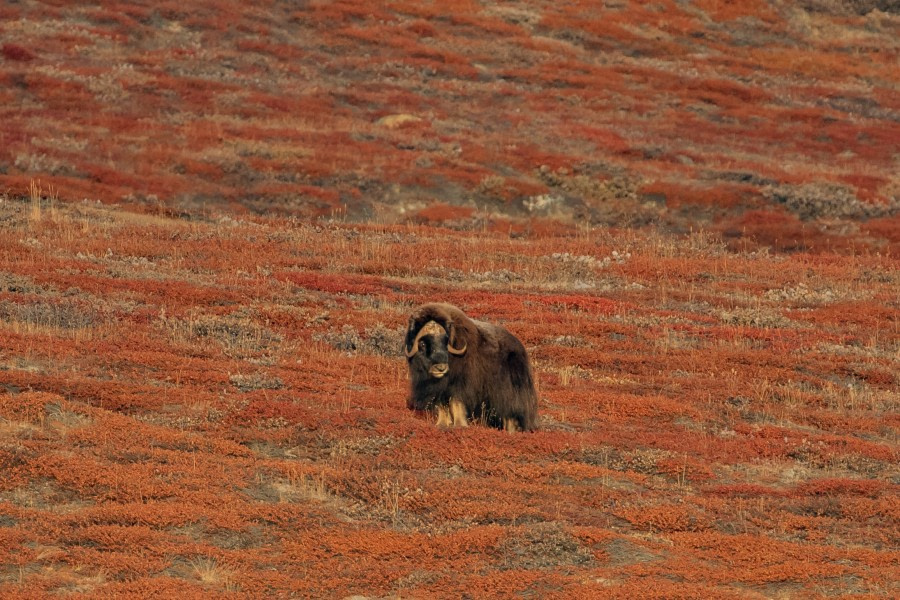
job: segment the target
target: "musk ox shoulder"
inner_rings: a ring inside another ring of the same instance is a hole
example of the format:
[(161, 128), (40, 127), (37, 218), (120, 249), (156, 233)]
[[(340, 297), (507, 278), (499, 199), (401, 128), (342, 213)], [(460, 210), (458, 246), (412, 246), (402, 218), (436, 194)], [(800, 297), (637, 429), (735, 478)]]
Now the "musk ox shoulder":
[(408, 408), (419, 410), (437, 411), (439, 425), (466, 426), (470, 418), (507, 431), (531, 431), (537, 427), (537, 395), (526, 350), (521, 342), (502, 326), (471, 319), (460, 309), (449, 304), (431, 303), (419, 307), (411, 315), (405, 339), (405, 352), (410, 373), (411, 386)]

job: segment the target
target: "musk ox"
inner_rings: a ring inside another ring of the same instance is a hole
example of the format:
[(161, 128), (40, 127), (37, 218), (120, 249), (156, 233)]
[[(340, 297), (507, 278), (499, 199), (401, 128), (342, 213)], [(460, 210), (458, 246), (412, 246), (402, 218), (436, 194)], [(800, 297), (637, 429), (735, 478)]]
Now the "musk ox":
[(418, 410), (432, 410), (437, 412), (439, 426), (466, 426), (470, 418), (507, 431), (530, 431), (536, 429), (537, 397), (526, 351), (521, 342), (503, 327), (471, 319), (456, 306), (440, 303), (422, 305), (411, 314), (405, 340), (405, 352), (410, 373), (411, 387), (408, 408)]

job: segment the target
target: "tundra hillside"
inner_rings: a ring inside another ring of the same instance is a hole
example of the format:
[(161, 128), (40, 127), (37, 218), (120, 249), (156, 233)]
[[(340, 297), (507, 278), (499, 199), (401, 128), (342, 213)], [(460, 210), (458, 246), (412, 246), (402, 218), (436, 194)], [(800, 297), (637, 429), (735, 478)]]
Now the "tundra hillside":
[[(392, 598), (880, 598), (900, 596), (900, 379), (900, 149), (900, 18), (893, 0), (581, 2), (233, 2), (73, 2), (25, 0), (0, 7), (0, 598), (78, 596)], [(409, 389), (402, 340), (413, 308), (434, 301), (453, 303), (475, 319), (501, 324), (525, 344), (539, 395), (538, 431), (511, 435), (481, 426), (445, 431), (405, 406)]]
[(355, 219), (465, 221), (484, 209), (511, 215), (547, 215), (615, 225), (656, 223), (685, 232), (699, 225), (730, 237), (756, 237), (771, 248), (882, 247), (898, 243), (900, 104), (900, 18), (895, 0), (584, 2), (476, 2), (471, 0), (366, 2), (352, 0), (248, 3), (222, 0), (72, 3), (25, 1), (0, 5), (0, 187), (19, 195), (35, 177), (58, 190), (63, 200), (96, 199), (191, 211), (210, 206), (268, 214), (326, 215), (339, 212)]
[[(550, 222), (526, 235), (405, 225), (367, 225), (225, 216), (203, 221), (144, 215), (100, 206), (5, 200), (0, 209), (0, 595), (8, 599), (58, 591), (93, 595), (203, 593), (324, 597), (601, 597), (719, 598), (895, 596), (898, 590), (898, 380), (900, 369), (900, 260), (883, 256), (730, 251), (706, 234), (671, 236), (647, 231), (571, 230)], [(509, 327), (526, 344), (538, 383), (541, 416), (538, 432), (513, 435), (478, 426), (444, 432), (406, 408), (408, 386), (402, 340), (412, 308), (437, 297)]]

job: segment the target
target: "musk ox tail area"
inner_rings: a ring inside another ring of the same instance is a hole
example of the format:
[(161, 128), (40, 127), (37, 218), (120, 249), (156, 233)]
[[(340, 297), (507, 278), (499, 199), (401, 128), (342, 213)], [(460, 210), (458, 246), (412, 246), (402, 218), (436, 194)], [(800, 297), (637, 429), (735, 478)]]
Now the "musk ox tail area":
[(501, 381), (506, 380), (503, 386), (507, 389), (497, 390), (495, 412), (517, 421), (520, 431), (532, 431), (536, 429), (537, 423), (537, 396), (527, 356), (523, 347), (520, 351), (511, 351), (507, 353), (504, 372), (508, 377), (501, 377)]

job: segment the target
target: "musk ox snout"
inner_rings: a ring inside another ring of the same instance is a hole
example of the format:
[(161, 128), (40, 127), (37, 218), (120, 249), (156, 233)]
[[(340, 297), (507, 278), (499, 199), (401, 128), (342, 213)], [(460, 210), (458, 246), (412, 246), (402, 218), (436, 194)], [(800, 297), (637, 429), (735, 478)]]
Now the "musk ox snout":
[(446, 363), (439, 363), (431, 366), (429, 370), (429, 374), (433, 377), (438, 379), (445, 376), (449, 371), (449, 365)]

